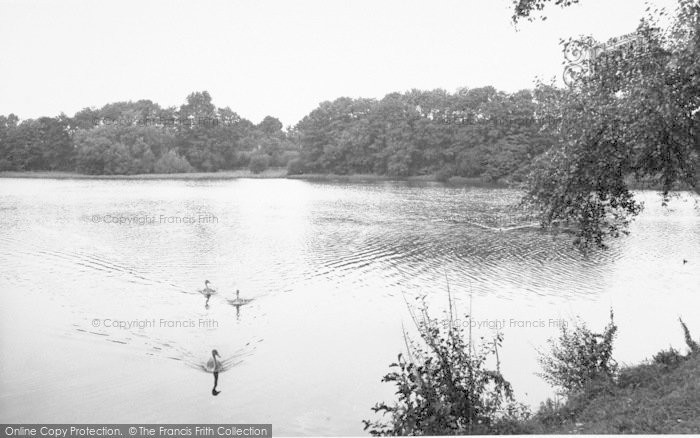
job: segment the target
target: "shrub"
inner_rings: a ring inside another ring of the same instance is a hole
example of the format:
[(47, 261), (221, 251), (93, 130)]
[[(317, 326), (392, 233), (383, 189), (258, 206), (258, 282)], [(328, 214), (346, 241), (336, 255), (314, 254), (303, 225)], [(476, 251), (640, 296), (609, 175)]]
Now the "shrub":
[(440, 324), (437, 319), (429, 318), (425, 302), (421, 311), (421, 321), (411, 312), (420, 336), (420, 341), (410, 341), (406, 332), (407, 356), (399, 354), (397, 362), (391, 364), (392, 371), (381, 380), (394, 383), (397, 388), (398, 401), (391, 406), (383, 402), (375, 405), (371, 410), (389, 417), (388, 422), (363, 420), (365, 427), (373, 436), (388, 435), (446, 435), (476, 433), (496, 433), (500, 431), (519, 431), (518, 421), (529, 416), (524, 406), (514, 404), (511, 387), (498, 370), (487, 369), (485, 363), (488, 357), (496, 354), (502, 339), (500, 334), (489, 345), (482, 345), (476, 353), (469, 340), (465, 338), (462, 328), (454, 325), (451, 318), (448, 324)]
[(557, 400), (552, 400), (550, 397), (545, 402), (541, 402), (538, 410), (535, 416), (536, 421), (546, 426), (554, 426), (559, 425), (572, 418), (571, 414), (565, 409), (566, 405)]
[(452, 166), (448, 166), (440, 169), (436, 172), (436, 180), (442, 182), (446, 182), (455, 174), (455, 170)]
[(260, 173), (264, 171), (268, 168), (269, 164), (269, 157), (264, 154), (255, 154), (250, 159), (249, 168), (252, 173), (256, 174)]
[(660, 351), (654, 355), (653, 359), (653, 363), (663, 366), (668, 369), (677, 367), (681, 363), (685, 360), (685, 357), (678, 352), (678, 351), (671, 347), (667, 350)]
[(170, 150), (159, 158), (155, 163), (154, 170), (157, 173), (184, 173), (191, 172), (194, 170), (186, 158), (180, 155), (175, 150)]
[(688, 328), (681, 318), (679, 318), (680, 323), (684, 332), (684, 335), (686, 344), (690, 350), (690, 354), (693, 355), (700, 353), (700, 346), (697, 342), (693, 340)]
[(304, 164), (302, 160), (298, 158), (290, 160), (287, 166), (287, 171), (289, 175), (296, 175), (303, 174), (304, 172)]
[(612, 357), (613, 343), (617, 330), (611, 309), (610, 314), (610, 322), (606, 327), (603, 334), (597, 334), (590, 331), (583, 323), (577, 324), (571, 332), (566, 325), (563, 325), (558, 341), (549, 340), (551, 350), (548, 354), (540, 352), (538, 360), (544, 371), (538, 374), (552, 385), (562, 389), (565, 394), (571, 394), (599, 384), (612, 381), (617, 371), (617, 364)]
[(280, 153), (276, 155), (276, 158), (273, 164), (277, 167), (286, 167), (290, 161), (297, 159), (300, 155), (298, 151), (291, 150), (287, 150)]
[(10, 161), (4, 158), (0, 158), (0, 171), (14, 170), (13, 169), (14, 167)]
[(249, 165), (252, 154), (250, 151), (236, 151), (233, 155), (233, 160), (232, 167), (237, 168), (243, 168)]
[(623, 367), (619, 372), (617, 383), (618, 388), (626, 388), (635, 389), (649, 383), (650, 376), (658, 376), (661, 366), (655, 363), (646, 363), (635, 366)]

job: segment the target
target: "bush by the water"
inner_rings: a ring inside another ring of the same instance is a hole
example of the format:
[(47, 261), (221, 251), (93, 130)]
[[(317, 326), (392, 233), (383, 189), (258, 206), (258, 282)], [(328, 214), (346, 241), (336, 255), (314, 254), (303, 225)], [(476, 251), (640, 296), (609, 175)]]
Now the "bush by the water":
[(690, 351), (688, 352), (692, 355), (700, 354), (700, 344), (693, 339), (687, 326), (680, 317), (679, 319), (680, 323), (682, 327), (684, 334), (685, 341)]
[[(689, 352), (685, 355), (673, 348), (656, 353), (651, 361), (634, 366), (622, 367), (619, 371), (612, 360), (607, 366), (599, 365), (609, 358), (615, 326), (612, 320), (602, 336), (593, 334), (584, 327), (577, 327), (574, 333), (564, 330), (557, 345), (557, 352), (565, 351), (569, 354), (557, 353), (556, 358), (550, 357), (548, 363), (556, 363), (558, 374), (553, 374), (550, 366), (545, 368), (549, 374), (548, 381), (563, 389), (565, 383), (571, 389), (566, 393), (564, 402), (548, 400), (540, 406), (539, 411), (520, 429), (536, 433), (687, 433), (700, 431), (700, 381), (697, 377), (700, 370), (700, 362), (697, 352), (698, 343), (693, 339), (685, 323), (680, 320)], [(562, 377), (576, 374), (580, 372), (589, 377), (584, 382)]]
[(269, 166), (269, 159), (267, 155), (257, 154), (250, 158), (249, 168), (252, 173), (257, 174), (262, 172), (266, 170)]
[[(518, 423), (528, 417), (529, 413), (525, 407), (514, 402), (512, 388), (500, 372), (497, 353), (502, 339), (499, 333), (492, 342), (476, 347), (467, 337), (462, 328), (453, 324), (451, 315), (449, 322), (444, 324), (428, 315), (427, 308), (424, 303), (418, 314), (411, 312), (419, 334), (420, 340), (410, 340), (406, 332), (407, 355), (399, 354), (397, 362), (390, 365), (393, 370), (383, 378), (382, 382), (391, 382), (396, 386), (398, 399), (394, 404), (378, 403), (371, 409), (376, 413), (381, 413), (384, 417), (378, 421), (364, 420), (365, 428), (374, 436), (479, 434), (496, 433), (518, 433)], [(493, 370), (487, 366), (487, 359), (496, 359), (496, 366)]]
[(613, 343), (617, 330), (611, 309), (609, 323), (602, 334), (593, 333), (584, 323), (577, 324), (571, 331), (566, 325), (562, 326), (560, 335), (557, 340), (550, 340), (550, 352), (540, 352), (539, 361), (544, 371), (539, 375), (553, 386), (561, 389), (566, 395), (583, 390), (597, 382), (606, 382), (611, 380), (615, 377), (618, 367), (612, 356)]
[(450, 178), (455, 175), (455, 171), (453, 167), (448, 166), (437, 171), (435, 176), (436, 180), (441, 182), (445, 182), (449, 181)]
[[(527, 434), (599, 433), (700, 433), (700, 351), (685, 322), (680, 321), (688, 350), (688, 354), (682, 354), (673, 348), (657, 353), (652, 361), (619, 369), (612, 357), (613, 343), (617, 330), (611, 309), (609, 322), (601, 334), (594, 333), (580, 322), (571, 329), (564, 325), (558, 338), (550, 341), (551, 352), (539, 354), (543, 369), (542, 377), (562, 392), (563, 397), (543, 402), (535, 415), (531, 415), (525, 406), (514, 401), (511, 386), (499, 372), (498, 349), (502, 339), (499, 334), (491, 343), (482, 344), (476, 353), (469, 337), (453, 323), (452, 311), (448, 322), (430, 318), (424, 304), (419, 314), (411, 313), (420, 336), (418, 341), (413, 341), (406, 335), (407, 355), (400, 355), (382, 381), (396, 384), (397, 401), (392, 404), (378, 403), (371, 410), (384, 415), (380, 421), (364, 420), (365, 428), (373, 435)], [(495, 359), (495, 369), (486, 366), (489, 359)]]
[(194, 170), (186, 158), (180, 155), (174, 150), (170, 150), (159, 158), (155, 163), (154, 170), (157, 173), (163, 173), (167, 174), (172, 173), (182, 173), (193, 172)]
[(289, 175), (299, 175), (304, 173), (304, 164), (302, 160), (298, 158), (295, 158), (290, 160), (287, 165), (287, 171)]

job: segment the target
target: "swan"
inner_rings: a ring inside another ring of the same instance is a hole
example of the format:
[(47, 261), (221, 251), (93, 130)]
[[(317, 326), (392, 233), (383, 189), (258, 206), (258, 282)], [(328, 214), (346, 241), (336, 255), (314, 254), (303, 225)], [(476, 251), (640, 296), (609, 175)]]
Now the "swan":
[(221, 392), (217, 390), (218, 381), (218, 377), (219, 373), (223, 368), (222, 363), (218, 361), (216, 356), (221, 357), (216, 349), (212, 349), (212, 356), (207, 362), (206, 367), (206, 371), (213, 373), (214, 379), (214, 385), (212, 389), (212, 395), (216, 396)]
[(205, 288), (201, 290), (202, 293), (206, 295), (211, 295), (216, 293), (216, 290), (210, 287), (211, 283), (207, 280), (205, 280)]
[(199, 291), (199, 292), (205, 296), (207, 300), (207, 305), (211, 295), (216, 294), (216, 290), (210, 287), (210, 282), (207, 280), (205, 280), (205, 288)]
[(207, 371), (217, 373), (222, 370), (222, 366), (221, 362), (216, 358), (221, 356), (219, 354), (216, 349), (212, 349), (212, 357), (207, 361), (206, 368)]
[[(214, 379), (214, 385), (211, 391), (212, 395), (217, 396), (221, 391), (217, 390), (219, 374), (225, 372), (242, 363), (244, 357), (251, 355), (255, 347), (250, 345), (249, 341), (244, 347), (235, 352), (233, 356), (223, 359), (216, 349), (211, 350), (211, 357), (204, 363), (199, 356), (196, 357), (189, 353), (186, 354), (185, 363), (189, 366), (200, 371), (213, 375)], [(261, 338), (258, 342), (262, 342)]]
[(252, 301), (254, 299), (248, 299), (240, 298), (239, 295), (239, 290), (236, 290), (236, 299), (232, 300), (228, 300), (229, 304), (230, 304), (237, 307), (240, 306), (244, 305)]

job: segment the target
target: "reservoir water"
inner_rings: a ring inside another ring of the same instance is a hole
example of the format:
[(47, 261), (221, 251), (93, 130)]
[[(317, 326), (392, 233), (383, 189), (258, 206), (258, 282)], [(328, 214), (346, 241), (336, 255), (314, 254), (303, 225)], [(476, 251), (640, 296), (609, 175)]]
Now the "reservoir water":
[[(461, 321), (470, 309), (475, 333), (488, 339), (499, 329), (505, 337), (499, 359), (504, 376), (513, 383), (517, 399), (534, 406), (555, 393), (537, 375), (536, 351), (558, 332), (559, 323), (578, 317), (592, 328), (603, 329), (611, 307), (620, 330), (613, 353), (620, 364), (640, 362), (669, 345), (685, 351), (678, 317), (682, 316), (695, 336), (700, 336), (700, 196), (684, 192), (664, 208), (655, 192), (636, 193), (647, 207), (630, 228), (631, 234), (612, 242), (610, 249), (583, 254), (571, 247), (571, 236), (526, 227), (499, 231), (520, 194), (514, 190), (400, 182), (312, 182), (282, 179), (194, 180), (65, 180), (0, 178), (0, 422), (5, 423), (191, 423), (272, 423), (275, 435), (363, 435), (361, 419), (374, 418), (370, 408), (376, 401), (393, 400), (394, 387), (379, 381), (404, 346), (402, 326), (411, 327), (406, 302), (425, 295), (434, 315), (440, 316), (446, 307), (448, 281)], [(216, 348), (229, 368), (218, 376), (218, 396), (212, 396), (213, 376), (201, 369)], [(200, 292), (208, 279), (218, 291), (207, 301)], [(250, 302), (235, 307), (236, 290)]]

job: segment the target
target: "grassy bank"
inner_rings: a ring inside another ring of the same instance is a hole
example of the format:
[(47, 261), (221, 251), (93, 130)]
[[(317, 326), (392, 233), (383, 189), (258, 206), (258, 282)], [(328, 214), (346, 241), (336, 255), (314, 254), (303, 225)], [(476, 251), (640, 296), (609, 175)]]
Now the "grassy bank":
[(556, 434), (619, 434), (623, 433), (670, 434), (700, 433), (700, 355), (694, 355), (672, 366), (656, 363), (647, 363), (623, 369), (617, 382), (597, 387), (572, 398), (561, 406), (553, 409), (541, 409), (532, 419), (521, 424), (519, 433)]
[(658, 352), (652, 359), (638, 365), (619, 368), (612, 354), (617, 330), (612, 309), (609, 322), (603, 330), (592, 331), (582, 322), (574, 321), (572, 325), (562, 327), (558, 338), (550, 339), (548, 350), (537, 351), (541, 372), (537, 374), (557, 390), (565, 402), (546, 400), (535, 413), (514, 398), (513, 388), (501, 371), (498, 353), (503, 337), (499, 332), (492, 338), (472, 343), (471, 333), (455, 322), (452, 310), (454, 306), (450, 296), (449, 319), (431, 317), (424, 300), (417, 308), (407, 304), (419, 337), (414, 339), (405, 331), (406, 350), (389, 366), (390, 372), (381, 380), (396, 385), (396, 399), (392, 402), (380, 402), (370, 409), (378, 416), (364, 422), (366, 431), (375, 436), (415, 435), (568, 434), (619, 434), (623, 433), (668, 434), (700, 433), (700, 342), (694, 339), (685, 323), (679, 318), (687, 349), (685, 354), (672, 348)]

